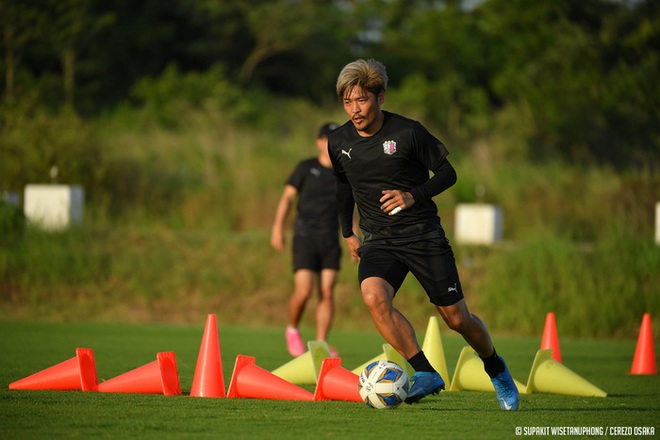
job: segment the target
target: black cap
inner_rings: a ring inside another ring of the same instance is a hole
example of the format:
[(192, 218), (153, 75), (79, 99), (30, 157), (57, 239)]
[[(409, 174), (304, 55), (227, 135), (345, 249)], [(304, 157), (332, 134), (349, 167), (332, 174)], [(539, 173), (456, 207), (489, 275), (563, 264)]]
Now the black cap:
[(325, 123), (319, 130), (317, 136), (317, 138), (326, 137), (334, 130), (338, 128), (338, 124), (334, 123)]

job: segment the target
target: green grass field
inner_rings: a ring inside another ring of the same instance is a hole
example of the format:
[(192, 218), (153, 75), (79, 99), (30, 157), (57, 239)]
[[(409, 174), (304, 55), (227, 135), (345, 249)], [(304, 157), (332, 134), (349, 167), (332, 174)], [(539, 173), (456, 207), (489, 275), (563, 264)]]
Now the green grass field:
[[(426, 398), (419, 405), (403, 405), (395, 411), (377, 411), (359, 403), (338, 401), (324, 402), (301, 402), (254, 399), (198, 398), (189, 395), (204, 327), (204, 316), (198, 326), (61, 323), (60, 324), (0, 321), (0, 432), (2, 438), (131, 438), (152, 439), (175, 438), (308, 438), (313, 439), (412, 438), (515, 438), (517, 428), (528, 434), (533, 427), (595, 427), (603, 430), (607, 438), (619, 437), (612, 427), (638, 428), (651, 426), (656, 433), (660, 427), (660, 378), (656, 376), (631, 376), (629, 372), (635, 348), (635, 341), (577, 340), (560, 338), (563, 364), (609, 394), (606, 398), (543, 394), (521, 395), (521, 411), (511, 413), (500, 410), (493, 393), (468, 391), (446, 392)], [(157, 351), (175, 351), (183, 396), (95, 393), (75, 391), (20, 391), (7, 389), (10, 383), (73, 357), (77, 347), (93, 348), (99, 381), (106, 380), (155, 360)], [(220, 322), (219, 333), (225, 383), (229, 385), (236, 355), (243, 354), (256, 357), (256, 364), (270, 371), (289, 361), (281, 329), (223, 327)], [(345, 368), (352, 369), (380, 353), (383, 340), (374, 332), (349, 332), (335, 331), (331, 343), (339, 348)], [(541, 339), (496, 337), (495, 342), (499, 352), (506, 358), (513, 376), (524, 384)], [(443, 328), (441, 333), (450, 376), (464, 342)], [(421, 343), (424, 329), (418, 329)], [(312, 331), (302, 334), (311, 338)]]

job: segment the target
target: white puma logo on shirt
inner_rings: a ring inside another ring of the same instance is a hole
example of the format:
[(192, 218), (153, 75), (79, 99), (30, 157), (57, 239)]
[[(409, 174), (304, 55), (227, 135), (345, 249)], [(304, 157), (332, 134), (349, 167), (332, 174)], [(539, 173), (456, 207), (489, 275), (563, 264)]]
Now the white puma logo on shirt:
[(347, 155), (349, 159), (353, 159), (352, 158), (350, 154), (351, 150), (352, 152), (352, 149), (351, 147), (348, 151), (348, 152), (342, 149), (341, 153)]

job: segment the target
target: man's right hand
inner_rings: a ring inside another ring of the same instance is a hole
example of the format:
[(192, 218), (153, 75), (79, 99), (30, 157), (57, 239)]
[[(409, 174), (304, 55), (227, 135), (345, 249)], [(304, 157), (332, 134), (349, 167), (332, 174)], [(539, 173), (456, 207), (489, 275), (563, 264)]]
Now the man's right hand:
[(357, 235), (354, 234), (348, 237), (345, 237), (345, 241), (353, 262), (361, 261), (357, 251), (361, 244), (361, 243)]

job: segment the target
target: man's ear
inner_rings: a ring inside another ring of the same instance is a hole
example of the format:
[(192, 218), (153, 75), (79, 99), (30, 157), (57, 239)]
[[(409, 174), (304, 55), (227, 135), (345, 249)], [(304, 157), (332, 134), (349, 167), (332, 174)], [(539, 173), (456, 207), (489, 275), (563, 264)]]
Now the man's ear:
[(377, 97), (378, 103), (380, 105), (382, 105), (384, 103), (385, 97), (385, 91), (380, 91)]

